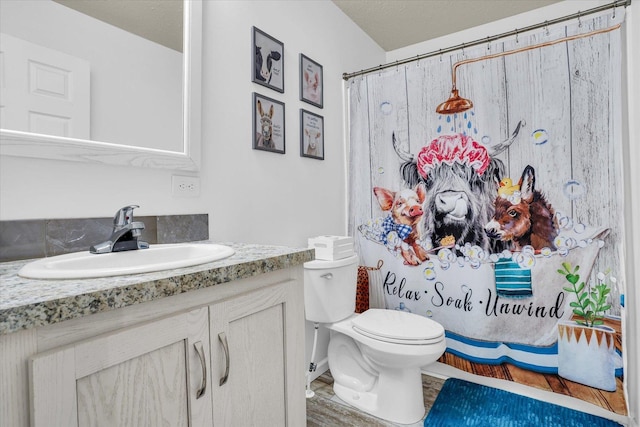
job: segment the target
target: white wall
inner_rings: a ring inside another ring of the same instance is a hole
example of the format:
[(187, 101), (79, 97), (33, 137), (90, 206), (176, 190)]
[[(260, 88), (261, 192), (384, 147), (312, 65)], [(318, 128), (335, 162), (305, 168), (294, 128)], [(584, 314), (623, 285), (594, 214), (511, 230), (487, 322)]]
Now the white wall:
[[(305, 246), (308, 237), (324, 234), (345, 234), (345, 156), (342, 131), (344, 118), (341, 73), (384, 59), (384, 52), (330, 1), (259, 1), (255, 2), (217, 1), (204, 3), (205, 18), (203, 80), (203, 158), (205, 162), (201, 176), (206, 211), (212, 216), (211, 233), (216, 239), (249, 242)], [(252, 95), (253, 91), (285, 103), (285, 125), (286, 155), (252, 150)], [(284, 43), (285, 94), (280, 93), (251, 82), (251, 29), (253, 25)], [(300, 157), (300, 138), (299, 111), (301, 107), (324, 117), (325, 133), (325, 161)], [(299, 56), (301, 52), (322, 65), (324, 78), (324, 108), (320, 109), (299, 100)]]
[[(640, 164), (640, 125), (637, 119), (640, 115), (640, 84), (637, 79), (640, 74), (640, 57), (636, 54), (640, 48), (640, 1), (635, 0), (626, 10), (627, 16), (626, 22), (627, 42), (626, 54), (627, 68), (622, 74), (628, 76), (626, 83), (628, 90), (622, 92), (627, 94), (628, 112), (628, 122), (622, 125), (628, 129), (628, 138), (625, 138), (623, 150), (626, 163), (625, 178), (625, 225), (627, 233), (626, 248), (626, 308), (624, 337), (625, 343), (625, 384), (629, 408), (631, 425), (638, 426), (640, 422), (640, 318), (636, 311), (640, 306), (640, 291), (637, 287), (640, 262), (640, 249), (637, 244), (640, 240), (640, 226), (633, 216), (640, 212), (640, 193), (631, 183), (640, 182), (640, 172), (636, 165)], [(592, 8), (602, 4), (611, 4), (609, 0), (573, 0), (558, 3), (537, 10), (487, 24), (393, 51), (387, 52), (386, 62), (390, 63), (399, 60), (499, 34)]]

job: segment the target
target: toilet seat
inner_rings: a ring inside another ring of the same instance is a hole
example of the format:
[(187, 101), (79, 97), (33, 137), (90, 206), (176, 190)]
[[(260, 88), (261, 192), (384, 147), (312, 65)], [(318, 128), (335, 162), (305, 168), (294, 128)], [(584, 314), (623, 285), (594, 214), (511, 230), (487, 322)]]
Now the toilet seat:
[(370, 309), (352, 319), (352, 327), (355, 332), (373, 339), (385, 342), (409, 345), (425, 345), (437, 343), (444, 339), (444, 328), (438, 323), (425, 317), (410, 313), (401, 311), (380, 309)]

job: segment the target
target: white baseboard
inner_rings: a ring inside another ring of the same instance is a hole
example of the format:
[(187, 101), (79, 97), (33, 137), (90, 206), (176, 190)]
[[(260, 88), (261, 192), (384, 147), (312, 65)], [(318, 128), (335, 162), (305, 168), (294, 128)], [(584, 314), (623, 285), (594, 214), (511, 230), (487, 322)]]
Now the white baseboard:
[(311, 381), (315, 380), (317, 378), (324, 373), (329, 370), (328, 359), (329, 358), (325, 357), (317, 363), (316, 369), (315, 371), (311, 373)]

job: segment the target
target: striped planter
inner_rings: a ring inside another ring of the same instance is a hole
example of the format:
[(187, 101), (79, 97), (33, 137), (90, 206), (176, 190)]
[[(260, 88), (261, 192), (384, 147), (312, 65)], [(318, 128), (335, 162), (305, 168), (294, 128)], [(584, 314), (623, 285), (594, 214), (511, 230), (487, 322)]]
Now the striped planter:
[(607, 391), (616, 391), (615, 368), (615, 348), (614, 344), (615, 330), (606, 326), (587, 327), (571, 322), (560, 322), (558, 326), (558, 375), (569, 380)]

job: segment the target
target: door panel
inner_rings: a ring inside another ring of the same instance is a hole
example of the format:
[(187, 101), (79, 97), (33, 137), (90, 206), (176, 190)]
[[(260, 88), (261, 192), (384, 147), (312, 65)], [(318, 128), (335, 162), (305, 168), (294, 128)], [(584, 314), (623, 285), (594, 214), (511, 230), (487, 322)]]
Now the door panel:
[(2, 128), (71, 138), (90, 139), (90, 62), (58, 51), (34, 44), (2, 33), (0, 45), (0, 85), (1, 103), (0, 114)]
[[(212, 356), (213, 360), (213, 388), (212, 392), (213, 400), (214, 425), (221, 426), (287, 426), (285, 382), (287, 378), (285, 366), (286, 360), (285, 331), (286, 283), (272, 286), (253, 293), (215, 304), (210, 307)], [(229, 369), (227, 382), (220, 384), (228, 365)], [(228, 349), (228, 359), (225, 350), (225, 345)]]
[[(149, 322), (39, 354), (30, 359), (31, 405), (32, 426), (140, 426), (144, 425), (211, 426), (211, 400), (210, 387), (202, 388), (210, 383), (206, 366), (210, 361), (207, 307)], [(201, 389), (202, 395), (197, 397)]]

